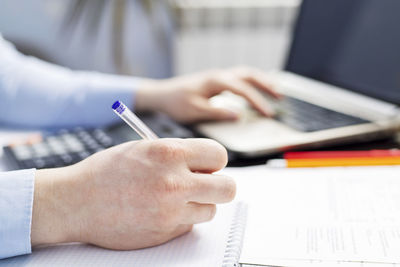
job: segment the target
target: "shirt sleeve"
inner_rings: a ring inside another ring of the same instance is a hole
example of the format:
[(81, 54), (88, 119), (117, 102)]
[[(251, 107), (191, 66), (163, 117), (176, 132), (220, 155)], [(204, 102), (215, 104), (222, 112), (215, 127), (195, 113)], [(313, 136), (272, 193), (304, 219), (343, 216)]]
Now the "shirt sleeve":
[(22, 55), (9, 43), (0, 36), (0, 124), (30, 127), (57, 128), (78, 126), (97, 127), (109, 124), (119, 120), (111, 110), (111, 106), (115, 100), (121, 100), (127, 105), (133, 108), (134, 100), (134, 92), (140, 78), (84, 71), (73, 71), (67, 68), (48, 63), (35, 58)]
[(30, 238), (33, 200), (35, 169), (31, 169), (29, 170), (24, 170), (0, 173), (0, 255), (0, 259), (24, 254), (31, 253), (31, 242)]

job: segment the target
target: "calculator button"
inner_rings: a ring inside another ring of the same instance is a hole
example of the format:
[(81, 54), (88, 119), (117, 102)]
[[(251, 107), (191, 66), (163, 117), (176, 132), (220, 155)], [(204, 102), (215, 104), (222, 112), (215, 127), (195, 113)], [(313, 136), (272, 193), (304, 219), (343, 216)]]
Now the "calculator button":
[(82, 158), (77, 154), (79, 153), (72, 153), (68, 154), (72, 157), (72, 161), (71, 165), (72, 164), (76, 163), (82, 160)]
[(82, 143), (77, 137), (72, 134), (64, 134), (62, 137), (67, 147), (70, 152), (80, 152), (84, 150), (84, 147)]
[(86, 131), (82, 130), (80, 131), (78, 131), (77, 134), (82, 140), (89, 138), (91, 138), (90, 134)]
[(65, 155), (61, 155), (60, 157), (62, 160), (64, 164), (69, 165), (74, 163), (73, 157), (72, 156), (68, 154), (63, 154)]
[(99, 152), (104, 150), (104, 148), (100, 147), (96, 149), (95, 148), (95, 153)]
[(104, 147), (108, 147), (112, 146), (113, 142), (111, 138), (102, 130), (98, 129), (97, 129), (93, 131), (93, 135), (99, 143), (101, 143)]
[(59, 157), (54, 157), (51, 159), (51, 163), (49, 160), (49, 165), (55, 168), (58, 167), (62, 167), (67, 165), (62, 161), (63, 160)]
[(90, 136), (89, 135), (87, 136), (82, 137), (82, 141), (85, 143), (89, 143), (93, 141), (94, 139)]
[(103, 136), (99, 138), (98, 141), (105, 147), (109, 147), (113, 145), (113, 143), (112, 139), (108, 136)]
[(44, 168), (49, 168), (60, 167), (64, 165), (57, 165), (56, 162), (56, 158), (58, 157), (54, 157), (53, 155), (48, 157), (42, 158), (43, 161), (44, 159), (45, 164)]
[(19, 145), (21, 146), (16, 146), (12, 148), (12, 150), (15, 155), (17, 159), (21, 161), (29, 159), (33, 157), (33, 154), (29, 147), (24, 145)]
[(98, 147), (100, 145), (93, 139), (89, 139), (88, 141), (87, 139), (86, 145), (91, 148), (94, 149)]
[(51, 152), (47, 144), (43, 143), (39, 143), (32, 145), (32, 150), (34, 151), (35, 157), (40, 158), (50, 156)]
[(46, 163), (43, 159), (39, 158), (38, 159), (34, 159), (33, 161), (35, 165), (36, 168), (40, 169), (46, 167)]
[(23, 169), (27, 169), (36, 168), (36, 166), (33, 160), (30, 159), (26, 160), (20, 161), (20, 165)]
[(47, 140), (48, 144), (51, 149), (55, 154), (60, 155), (67, 153), (67, 150), (65, 144), (61, 141), (59, 137), (53, 136), (51, 136), (47, 138)]
[(99, 129), (95, 129), (93, 132), (93, 135), (97, 138), (99, 138), (103, 136), (106, 136), (106, 134), (103, 130)]
[(97, 144), (96, 146), (91, 146), (90, 149), (91, 152), (94, 153), (104, 150), (104, 149), (101, 145)]
[(88, 157), (89, 155), (90, 157), (90, 153), (87, 151), (81, 151), (83, 152), (79, 152), (78, 154), (81, 160), (82, 158), (82, 160)]

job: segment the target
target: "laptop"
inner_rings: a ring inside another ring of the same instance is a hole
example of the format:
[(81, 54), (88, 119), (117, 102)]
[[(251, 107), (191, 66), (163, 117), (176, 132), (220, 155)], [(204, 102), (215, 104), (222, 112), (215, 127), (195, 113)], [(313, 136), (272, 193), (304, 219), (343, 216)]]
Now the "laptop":
[(300, 8), (285, 69), (281, 71), (274, 71), (269, 74), (272, 86), (285, 97), (283, 101), (270, 103), (278, 113), (274, 119), (262, 117), (252, 110), (242, 98), (231, 94), (223, 94), (212, 100), (214, 104), (241, 111), (241, 120), (234, 122), (205, 122), (196, 126), (197, 131), (206, 136), (218, 141), (231, 151), (246, 156), (256, 156), (297, 149), (307, 149), (337, 144), (350, 143), (381, 138), (391, 135), (400, 128), (400, 1), (396, 0), (334, 0), (304, 0)]

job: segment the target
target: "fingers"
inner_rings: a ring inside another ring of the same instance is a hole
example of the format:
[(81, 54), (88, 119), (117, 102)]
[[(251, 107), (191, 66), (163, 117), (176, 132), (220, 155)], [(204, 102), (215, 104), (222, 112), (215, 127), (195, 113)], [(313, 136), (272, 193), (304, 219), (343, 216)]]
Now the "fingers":
[(185, 139), (184, 142), (186, 143), (185, 156), (186, 161), (189, 169), (194, 172), (200, 172), (211, 173), (219, 170), (225, 167), (228, 161), (227, 152), (225, 148), (221, 145), (215, 141), (208, 139)]
[(187, 204), (185, 208), (184, 207), (183, 215), (183, 219), (182, 223), (185, 224), (194, 224), (209, 221), (215, 216), (216, 212), (216, 205), (214, 204), (202, 204), (191, 202)]
[(172, 171), (175, 167), (179, 168), (183, 166), (193, 172), (211, 173), (219, 170), (225, 167), (228, 160), (227, 151), (222, 145), (211, 139), (191, 138), (186, 139), (168, 138), (164, 138), (156, 140), (143, 140), (139, 142), (135, 141), (134, 144), (145, 147), (147, 156), (152, 160)]
[(277, 99), (281, 99), (282, 95), (275, 91), (272, 86), (266, 73), (255, 68), (244, 67), (234, 68), (233, 72), (237, 74), (242, 79), (246, 81), (255, 87), (267, 93), (273, 97)]
[(232, 92), (243, 97), (257, 110), (262, 114), (266, 116), (274, 116), (274, 111), (270, 108), (268, 103), (265, 98), (259, 91), (249, 84), (236, 76), (232, 74), (233, 75), (228, 75), (223, 78), (219, 80), (220, 84), (224, 89)]
[(198, 173), (194, 173), (192, 180), (192, 188), (187, 193), (186, 199), (189, 201), (194, 202), (206, 204), (213, 204), (226, 203), (231, 201), (234, 199), (236, 192), (236, 184), (232, 178), (220, 175), (202, 174)]

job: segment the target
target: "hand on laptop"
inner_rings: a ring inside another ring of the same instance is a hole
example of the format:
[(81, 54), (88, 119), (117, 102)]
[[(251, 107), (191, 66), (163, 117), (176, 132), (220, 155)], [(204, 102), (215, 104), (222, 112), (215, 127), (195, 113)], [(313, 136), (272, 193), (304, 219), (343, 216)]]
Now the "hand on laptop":
[(215, 204), (232, 201), (235, 194), (235, 184), (232, 178), (211, 174), (227, 165), (227, 154), (225, 149), (215, 141), (204, 139), (161, 139), (163, 140), (129, 142), (95, 154), (81, 162), (72, 166), (56, 169), (40, 170), (36, 171), (31, 239), (32, 245), (47, 244), (66, 242), (85, 242), (112, 249), (126, 250), (154, 246), (165, 242), (191, 230), (193, 224), (211, 220), (216, 212)]
[(208, 99), (225, 91), (229, 91), (245, 98), (251, 105), (255, 109), (265, 116), (273, 116), (274, 114), (268, 103), (260, 92), (266, 92), (273, 97), (279, 99), (280, 95), (272, 89), (268, 81), (267, 75), (263, 72), (257, 69), (246, 67), (238, 67), (225, 70), (213, 70), (159, 81), (147, 80), (143, 82), (136, 94), (136, 110), (158, 110), (166, 113), (176, 120), (182, 122), (190, 122), (202, 120), (234, 120), (238, 118), (238, 114), (226, 109), (214, 107), (209, 103)]

